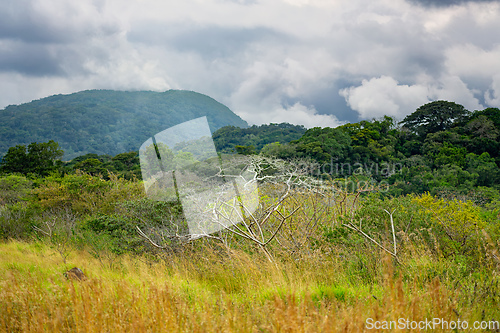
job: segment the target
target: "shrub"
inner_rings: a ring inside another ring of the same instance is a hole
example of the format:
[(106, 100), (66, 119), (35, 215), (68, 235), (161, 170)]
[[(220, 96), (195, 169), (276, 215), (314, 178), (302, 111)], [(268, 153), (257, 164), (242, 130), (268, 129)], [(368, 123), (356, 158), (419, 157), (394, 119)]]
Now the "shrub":
[(0, 239), (28, 239), (33, 233), (33, 218), (36, 213), (26, 202), (18, 202), (17, 203), (0, 207)]
[(482, 217), (481, 209), (470, 201), (439, 199), (427, 194), (413, 197), (413, 202), (423, 209), (423, 213), (428, 214), (441, 251), (445, 257), (451, 256), (466, 255), (478, 258), (478, 251), (481, 251), (482, 238), (480, 234), (481, 230), (488, 226), (486, 222)]
[(0, 205), (12, 204), (17, 202), (26, 200), (28, 197), (32, 188), (32, 182), (24, 176), (14, 174), (10, 174), (2, 177), (0, 177)]
[[(93, 246), (97, 244), (105, 251), (110, 251), (116, 254), (122, 254), (126, 252), (141, 252), (144, 242), (139, 236), (133, 222), (121, 216), (111, 215), (98, 215), (87, 219), (82, 223), (81, 228), (83, 230), (84, 240), (89, 245)], [(96, 242), (96, 237), (101, 239), (102, 242)]]
[(34, 190), (35, 195), (43, 209), (60, 210), (70, 209), (75, 214), (83, 215), (101, 213), (106, 213), (111, 214), (115, 211), (116, 205), (120, 202), (144, 196), (143, 188), (141, 183), (135, 181), (131, 181), (111, 175), (109, 181), (85, 173), (77, 172), (76, 174), (72, 174), (61, 177), (48, 177), (42, 181), (39, 187)]

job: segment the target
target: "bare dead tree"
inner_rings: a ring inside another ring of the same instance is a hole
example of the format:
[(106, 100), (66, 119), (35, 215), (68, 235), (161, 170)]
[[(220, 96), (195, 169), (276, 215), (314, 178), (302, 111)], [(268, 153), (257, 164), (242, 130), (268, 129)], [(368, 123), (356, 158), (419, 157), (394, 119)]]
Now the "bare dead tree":
[(359, 222), (359, 226), (354, 223), (353, 219), (346, 223), (343, 223), (342, 225), (360, 234), (365, 238), (375, 244), (380, 248), (395, 258), (398, 263), (400, 262), (397, 253), (397, 249), (396, 234), (394, 225), (393, 214), (395, 212), (395, 208), (392, 212), (390, 212), (384, 209), (385, 212), (389, 215), (390, 219), (392, 236), (393, 240), (393, 249), (391, 250), (384, 246), (366, 233), (362, 229), (362, 218)]
[[(267, 246), (277, 238), (283, 227), (301, 207), (302, 204), (288, 205), (294, 195), (305, 188), (312, 189), (317, 182), (307, 174), (312, 167), (306, 163), (287, 162), (283, 160), (260, 156), (252, 156), (239, 158), (246, 160), (246, 167), (238, 173), (230, 172), (222, 165), (217, 176), (229, 179), (235, 189), (240, 189), (230, 201), (223, 195), (219, 196), (212, 206), (211, 217), (211, 223), (225, 229), (226, 233), (233, 234), (258, 246), (270, 262), (274, 260)], [(266, 200), (261, 199), (263, 193)], [(207, 234), (203, 236), (211, 236)]]
[(58, 252), (65, 265), (68, 257), (73, 249), (73, 245), (71, 242), (75, 234), (76, 224), (76, 217), (67, 209), (58, 212), (50, 211), (46, 212), (42, 217), (40, 222), (40, 226), (34, 225), (33, 228), (36, 232), (48, 239), (50, 246)]
[[(217, 165), (218, 171), (204, 178), (185, 172), (176, 174), (178, 184), (187, 183), (192, 187), (184, 188), (179, 184), (179, 191), (184, 194), (183, 208), (189, 225), (189, 234), (174, 233), (170, 230), (160, 228), (145, 230), (137, 227), (138, 234), (157, 249), (166, 250), (171, 239), (182, 239), (190, 241), (200, 238), (208, 238), (220, 241), (229, 249), (229, 239), (231, 235), (255, 244), (265, 255), (270, 262), (273, 258), (267, 246), (276, 239), (283, 227), (302, 206), (290, 199), (294, 194), (306, 188), (313, 189), (319, 183), (308, 175), (312, 165), (305, 163), (290, 162), (261, 156), (243, 156), (239, 155), (220, 161)], [(294, 205), (286, 205), (293, 201)]]

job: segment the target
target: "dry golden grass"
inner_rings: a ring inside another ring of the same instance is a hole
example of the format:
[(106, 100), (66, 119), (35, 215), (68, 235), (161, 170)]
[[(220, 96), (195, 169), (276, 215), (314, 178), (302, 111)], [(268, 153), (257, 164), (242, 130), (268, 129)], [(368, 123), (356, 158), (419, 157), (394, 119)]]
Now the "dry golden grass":
[[(11, 241), (0, 245), (0, 332), (359, 332), (366, 331), (366, 318), (396, 321), (400, 318), (417, 321), (435, 317), (455, 321), (458, 315), (471, 321), (477, 318), (480, 308), (459, 306), (460, 289), (450, 290), (438, 279), (425, 275), (406, 282), (395, 274), (391, 259), (382, 257), (379, 282), (373, 285), (361, 284), (342, 269), (343, 263), (321, 258), (301, 262), (281, 261), (270, 263), (261, 255), (251, 255), (234, 252), (230, 258), (210, 249), (171, 257), (161, 262), (153, 262), (139, 258), (123, 257), (113, 269), (106, 267), (85, 252), (73, 251), (66, 266), (54, 251), (42, 244)], [(74, 266), (80, 267), (89, 278), (85, 281), (66, 280), (62, 272)]]

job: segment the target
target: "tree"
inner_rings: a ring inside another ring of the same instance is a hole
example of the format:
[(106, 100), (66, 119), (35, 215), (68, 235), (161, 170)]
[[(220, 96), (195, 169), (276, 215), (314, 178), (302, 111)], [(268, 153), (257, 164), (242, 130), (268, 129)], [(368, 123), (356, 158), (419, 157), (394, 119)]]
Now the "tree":
[(101, 175), (107, 175), (107, 171), (106, 169), (102, 167), (102, 162), (95, 158), (90, 158), (78, 163), (74, 166), (74, 170), (79, 170), (90, 174), (94, 176)]
[(478, 175), (477, 184), (479, 186), (492, 186), (500, 184), (500, 170), (495, 163), (495, 159), (490, 156), (487, 152), (485, 152), (478, 156), (478, 155), (471, 153), (466, 156), (467, 160), (467, 169), (471, 174), (475, 173)]
[(276, 142), (265, 145), (261, 151), (262, 156), (271, 157), (273, 156), (280, 159), (290, 159), (296, 157), (297, 153), (296, 150), (295, 145), (289, 144), (282, 144), (278, 142)]
[(0, 178), (0, 205), (11, 204), (25, 200), (30, 194), (32, 187), (32, 182), (24, 176), (12, 175), (8, 175)]
[(27, 147), (24, 145), (18, 145), (14, 147), (11, 147), (3, 158), (0, 165), (0, 171), (8, 173), (21, 173), (23, 174), (34, 173), (44, 177), (57, 168), (56, 162), (65, 154), (59, 147), (59, 144), (51, 140), (44, 143), (30, 143)]
[[(301, 189), (309, 189), (317, 185), (317, 181), (306, 175), (310, 169), (308, 163), (296, 163), (255, 155), (227, 155), (213, 176), (201, 181), (193, 177), (189, 179), (189, 189), (182, 199), (182, 209), (188, 226), (187, 235), (180, 234), (176, 229), (172, 235), (172, 226), (165, 226), (152, 227), (145, 231), (137, 227), (140, 236), (157, 248), (164, 250), (170, 249), (169, 245), (172, 240), (177, 239), (192, 240), (202, 237), (220, 240), (229, 250), (231, 236), (237, 237), (241, 240), (249, 241), (263, 251), (270, 262), (275, 261), (267, 246), (273, 241), (283, 244), (278, 239), (282, 230), (287, 223), (293, 220), (293, 215), (304, 205), (301, 199)], [(184, 173), (184, 179), (188, 179), (189, 173)]]
[(28, 153), (27, 154), (29, 165), (30, 172), (38, 174), (43, 176), (47, 175), (56, 168), (56, 161), (60, 159), (64, 154), (64, 150), (59, 149), (59, 144), (52, 140), (42, 143), (38, 143), (34, 142), (29, 144), (27, 148)]
[(468, 122), (465, 128), (468, 133), (474, 138), (496, 140), (499, 134), (499, 130), (495, 126), (494, 122), (484, 115), (479, 115), (472, 120)]
[(463, 120), (470, 112), (461, 105), (451, 102), (441, 100), (428, 103), (420, 107), (413, 113), (407, 116), (400, 123), (410, 130), (418, 134), (423, 138), (425, 138), (427, 134), (441, 131), (445, 131), (451, 128), (454, 122)]
[(235, 148), (237, 153), (243, 155), (251, 155), (256, 153), (255, 147), (252, 145), (245, 146), (241, 145), (236, 145)]
[(111, 159), (112, 163), (116, 170), (120, 171), (129, 170), (139, 166), (139, 157), (137, 152), (133, 151), (131, 152), (125, 153), (121, 153), (115, 156)]
[(334, 159), (344, 160), (347, 156), (351, 147), (351, 138), (348, 131), (344, 127), (332, 128), (324, 128), (317, 127), (307, 130), (306, 132), (299, 140), (290, 142), (297, 145), (296, 151), (303, 156), (312, 158), (320, 163), (330, 163)]
[(494, 123), (495, 126), (499, 129), (500, 129), (500, 109), (496, 108), (487, 108), (481, 111), (474, 111), (471, 116), (470, 118), (471, 120), (481, 116), (485, 116)]
[(9, 148), (7, 153), (2, 159), (0, 165), (0, 171), (7, 173), (27, 173), (23, 172), (29, 168), (28, 158), (26, 151), (26, 147), (23, 145), (17, 145), (17, 146)]
[(284, 144), (288, 143), (293, 140), (298, 140), (307, 131), (303, 126), (293, 125), (285, 123), (277, 124), (272, 123), (270, 124), (257, 126), (255, 125), (248, 128), (239, 128), (232, 126), (227, 126), (220, 129), (213, 133), (213, 141), (218, 152), (225, 153), (230, 153), (237, 152), (236, 145), (241, 146), (248, 146), (253, 145), (257, 154), (265, 145), (277, 142)]

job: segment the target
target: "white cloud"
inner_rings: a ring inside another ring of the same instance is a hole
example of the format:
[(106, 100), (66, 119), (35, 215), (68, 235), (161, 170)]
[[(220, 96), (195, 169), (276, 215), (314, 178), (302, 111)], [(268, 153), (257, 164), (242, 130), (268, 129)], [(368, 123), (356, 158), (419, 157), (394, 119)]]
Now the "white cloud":
[(296, 103), (291, 106), (281, 106), (279, 103), (273, 106), (269, 105), (266, 105), (266, 111), (262, 113), (262, 110), (240, 110), (238, 113), (251, 124), (274, 123), (280, 123), (284, 122), (299, 125), (303, 125), (307, 128), (318, 127), (336, 127), (345, 123), (338, 120), (335, 116), (331, 115), (318, 114), (316, 110), (312, 107), (307, 107), (299, 103)]
[(363, 80), (361, 86), (355, 87), (351, 87), (341, 90), (340, 94), (344, 97), (351, 108), (359, 113), (360, 118), (377, 118), (385, 115), (394, 116), (403, 116), (412, 112), (419, 106), (428, 102), (429, 89), (422, 85), (399, 85), (397, 81), (391, 77), (383, 76), (379, 78), (373, 78), (369, 80)]
[(500, 73), (500, 45), (492, 45), (492, 48), (488, 50), (482, 49), (474, 44), (467, 44), (463, 45), (458, 45), (450, 47), (445, 53), (447, 58), (446, 64), (449, 71), (457, 75), (472, 77), (491, 77), (491, 73)]
[(73, 82), (65, 78), (41, 77), (31, 78), (33, 77), (27, 77), (17, 73), (0, 73), (0, 105), (20, 104), (52, 95), (59, 94), (71, 93), (75, 91), (89, 89), (89, 88), (83, 81), (83, 77), (81, 82), (75, 77)]
[(437, 82), (428, 83), (430, 86), (430, 92), (429, 96), (431, 100), (446, 100), (455, 102), (462, 105), (469, 110), (480, 110), (485, 108), (474, 95), (474, 92), (470, 89), (467, 86), (458, 76), (447, 76)]
[(253, 124), (288, 122), (294, 124), (301, 124), (307, 127), (323, 127), (328, 126), (335, 127), (342, 124), (334, 115), (320, 115), (313, 106), (305, 106), (298, 102), (288, 106), (282, 99), (283, 96), (294, 97), (300, 89), (295, 86), (297, 80), (290, 79), (299, 76), (305, 76), (312, 80), (315, 77), (310, 75), (309, 71), (295, 67), (298, 65), (293, 61), (289, 59), (280, 66), (260, 62), (254, 64), (246, 70), (246, 77), (241, 83), (239, 87), (231, 96), (227, 103), (230, 107), (244, 119)]
[(343, 96), (350, 107), (358, 112), (360, 118), (376, 118), (385, 115), (396, 116), (394, 117), (401, 118), (413, 112), (420, 106), (431, 101), (438, 100), (446, 100), (455, 102), (463, 105), (470, 110), (484, 109), (472, 92), (468, 88), (458, 77), (454, 76), (445, 77), (436, 82), (435, 80), (429, 81), (429, 77), (421, 77), (421, 82), (413, 85), (400, 84), (392, 77), (383, 76), (378, 78), (373, 78), (369, 80), (363, 80), (361, 85), (356, 87), (352, 86), (348, 88), (342, 89), (339, 93)]

